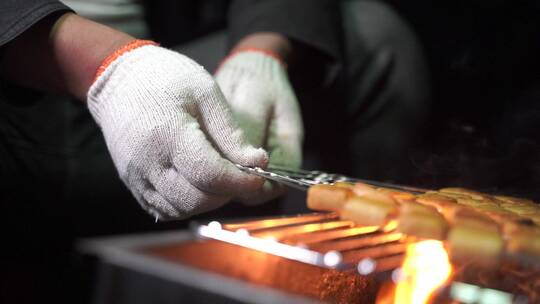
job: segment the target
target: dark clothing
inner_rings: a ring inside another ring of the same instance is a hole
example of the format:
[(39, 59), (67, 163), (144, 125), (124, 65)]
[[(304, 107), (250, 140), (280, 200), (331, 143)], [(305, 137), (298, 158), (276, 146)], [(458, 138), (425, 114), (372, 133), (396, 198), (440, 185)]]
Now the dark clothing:
[(243, 38), (250, 34), (258, 32), (270, 32), (279, 33), (290, 39), (294, 45), (295, 51), (300, 56), (293, 56), (293, 66), (289, 72), (290, 76), (293, 80), (296, 78), (309, 88), (323, 87), (328, 88), (334, 86), (342, 70), (343, 59), (342, 26), (341, 19), (340, 1), (328, 0), (298, 0), (294, 1), (282, 0), (237, 0), (232, 2), (228, 14), (228, 45), (230, 49)]
[(25, 31), (40, 20), (54, 12), (67, 11), (70, 9), (58, 1), (50, 0), (3, 0), (0, 4), (0, 47), (13, 39)]
[(250, 34), (258, 32), (276, 32), (284, 35), (291, 39), (296, 40), (319, 50), (336, 59), (341, 58), (341, 23), (339, 1), (331, 0), (298, 0), (294, 1), (282, 0), (265, 1), (261, 0), (239, 0), (233, 2), (230, 9), (228, 19), (228, 30), (230, 37), (230, 46), (234, 45), (241, 39)]
[(184, 44), (193, 40), (213, 33), (225, 27), (226, 21), (226, 12), (231, 1), (227, 0), (164, 0), (154, 1), (143, 1), (145, 13), (145, 19), (149, 29), (152, 39), (159, 41), (160, 45), (169, 48)]

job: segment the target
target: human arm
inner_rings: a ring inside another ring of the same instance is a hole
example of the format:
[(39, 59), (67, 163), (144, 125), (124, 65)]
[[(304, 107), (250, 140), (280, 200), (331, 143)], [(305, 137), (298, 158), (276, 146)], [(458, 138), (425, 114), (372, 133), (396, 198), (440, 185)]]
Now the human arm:
[(86, 95), (99, 67), (107, 56), (115, 50), (135, 38), (100, 24), (78, 16), (72, 13), (56, 13), (45, 17), (5, 46), (2, 62), (1, 76), (11, 83), (21, 86), (39, 90), (73, 95), (82, 102), (86, 102)]
[(220, 207), (239, 192), (254, 191), (262, 185), (262, 179), (240, 172), (233, 163), (249, 166), (266, 166), (266, 153), (247, 144), (241, 131), (237, 129), (221, 92), (212, 78), (201, 66), (185, 56), (158, 46), (154, 43), (140, 42), (129, 36), (72, 14), (48, 16), (21, 33), (4, 47), (1, 76), (4, 81), (28, 88), (74, 95), (87, 103), (90, 112), (100, 127), (120, 177), (146, 211), (160, 219), (182, 218)]

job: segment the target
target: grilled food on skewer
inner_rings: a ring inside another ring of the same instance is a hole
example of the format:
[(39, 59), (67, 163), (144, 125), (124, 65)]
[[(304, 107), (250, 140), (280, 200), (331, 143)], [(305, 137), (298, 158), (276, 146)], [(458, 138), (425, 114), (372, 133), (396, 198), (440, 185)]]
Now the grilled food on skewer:
[(315, 210), (337, 211), (342, 219), (351, 220), (362, 226), (385, 226), (390, 220), (397, 223), (396, 230), (407, 235), (418, 237), (445, 240), (453, 257), (458, 258), (477, 257), (495, 261), (504, 254), (513, 255), (524, 255), (540, 258), (540, 206), (530, 200), (506, 196), (494, 196), (463, 188), (444, 188), (439, 191), (428, 191), (422, 194), (417, 194), (385, 188), (378, 188), (360, 183), (336, 183), (336, 185), (313, 185), (308, 192), (308, 207)]

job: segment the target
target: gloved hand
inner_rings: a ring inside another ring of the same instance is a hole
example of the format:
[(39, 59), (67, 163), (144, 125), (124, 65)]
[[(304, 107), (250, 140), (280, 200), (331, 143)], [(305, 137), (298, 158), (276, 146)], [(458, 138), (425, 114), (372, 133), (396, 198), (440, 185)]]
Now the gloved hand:
[(239, 171), (232, 162), (250, 166), (266, 166), (267, 156), (265, 152), (248, 144), (241, 130), (236, 127), (222, 93), (210, 74), (192, 60), (178, 53), (153, 45), (126, 46), (129, 50), (120, 50), (105, 62), (110, 62), (97, 78), (87, 94), (88, 106), (92, 115), (101, 128), (111, 155), (121, 178), (145, 210), (160, 219), (183, 218), (219, 207), (241, 192), (253, 192), (263, 185), (262, 179)]
[[(301, 167), (302, 157), (303, 125), (298, 102), (290, 84), (284, 64), (274, 55), (255, 49), (246, 49), (234, 53), (225, 60), (220, 66), (215, 77), (231, 108), (234, 116), (245, 133), (250, 143), (256, 147), (262, 147), (269, 151), (270, 158), (269, 165), (297, 168)], [(283, 191), (283, 187), (267, 181), (261, 190), (255, 195), (244, 196), (241, 200), (245, 202), (257, 203), (274, 198)]]

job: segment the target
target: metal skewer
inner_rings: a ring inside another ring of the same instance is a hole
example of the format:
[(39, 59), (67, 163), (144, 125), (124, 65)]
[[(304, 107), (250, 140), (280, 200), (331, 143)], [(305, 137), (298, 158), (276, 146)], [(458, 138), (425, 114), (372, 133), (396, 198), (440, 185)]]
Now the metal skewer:
[(258, 167), (249, 167), (236, 164), (236, 165), (241, 171), (245, 172), (266, 178), (266, 179), (274, 181), (288, 186), (294, 188), (305, 191), (312, 185), (316, 183), (309, 183), (301, 179), (292, 178), (288, 176), (270, 172)]
[(241, 171), (257, 175), (276, 182), (301, 190), (307, 190), (310, 186), (318, 184), (333, 184), (337, 182), (349, 182), (353, 183), (360, 182), (374, 186), (387, 188), (414, 193), (423, 193), (429, 191), (428, 189), (399, 185), (362, 179), (354, 178), (339, 174), (328, 173), (321, 171), (311, 171), (300, 169), (294, 169), (276, 166), (269, 166), (266, 170), (258, 167), (250, 167), (237, 164), (236, 165)]

